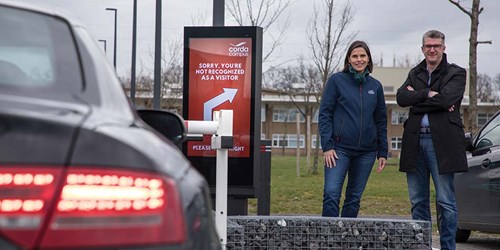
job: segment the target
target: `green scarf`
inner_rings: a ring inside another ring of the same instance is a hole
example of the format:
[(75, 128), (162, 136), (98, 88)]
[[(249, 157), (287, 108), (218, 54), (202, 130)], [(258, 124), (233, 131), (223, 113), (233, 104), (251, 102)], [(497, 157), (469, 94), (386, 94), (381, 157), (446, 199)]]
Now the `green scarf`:
[(367, 66), (364, 71), (361, 73), (357, 72), (350, 64), (349, 66), (349, 72), (354, 74), (354, 77), (357, 82), (362, 83), (366, 82), (366, 75), (370, 74), (369, 73), (368, 68)]

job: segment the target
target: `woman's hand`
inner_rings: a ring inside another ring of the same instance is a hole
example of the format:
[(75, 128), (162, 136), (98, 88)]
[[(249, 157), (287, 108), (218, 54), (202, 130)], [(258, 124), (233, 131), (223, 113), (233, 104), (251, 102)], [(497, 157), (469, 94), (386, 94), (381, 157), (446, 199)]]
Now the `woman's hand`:
[(325, 152), (324, 153), (324, 161), (326, 166), (330, 168), (334, 167), (336, 166), (336, 162), (335, 160), (339, 158), (337, 156), (335, 150), (331, 149), (333, 150), (329, 150)]
[(383, 171), (382, 170), (385, 168), (387, 161), (387, 159), (383, 157), (379, 157), (378, 159), (379, 165), (377, 169), (378, 174), (379, 173)]

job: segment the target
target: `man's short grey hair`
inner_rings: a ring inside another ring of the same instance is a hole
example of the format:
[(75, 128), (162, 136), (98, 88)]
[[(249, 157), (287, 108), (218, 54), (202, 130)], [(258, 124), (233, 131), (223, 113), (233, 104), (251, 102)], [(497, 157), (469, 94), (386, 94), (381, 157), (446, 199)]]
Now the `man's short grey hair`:
[(427, 31), (423, 36), (422, 41), (422, 45), (424, 44), (424, 40), (427, 38), (438, 39), (442, 39), (443, 45), (445, 44), (445, 35), (441, 32), (437, 30), (429, 30), (431, 31)]

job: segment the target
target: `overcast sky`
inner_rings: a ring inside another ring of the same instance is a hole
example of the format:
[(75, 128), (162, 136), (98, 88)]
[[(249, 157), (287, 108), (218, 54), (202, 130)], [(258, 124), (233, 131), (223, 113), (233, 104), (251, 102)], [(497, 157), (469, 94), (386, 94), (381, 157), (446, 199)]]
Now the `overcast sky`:
[[(420, 49), (422, 33), (431, 29), (437, 29), (445, 33), (448, 58), (449, 62), (454, 62), (468, 69), (470, 21), (468, 16), (446, 0), (350, 0), (356, 12), (355, 19), (351, 27), (352, 31), (358, 31), (357, 39), (366, 41), (370, 46), (375, 61), (383, 60), (384, 66), (393, 66), (393, 57), (401, 58), (407, 56), (411, 58), (422, 58)], [(96, 40), (107, 40), (107, 57), (111, 62), (113, 57), (113, 45), (114, 13), (105, 8), (118, 8), (117, 66), (119, 75), (129, 75), (131, 62), (132, 12), (133, 0), (16, 0), (25, 2), (45, 4), (66, 10), (75, 16), (87, 26)], [(183, 26), (212, 25), (212, 0), (162, 0), (162, 30), (164, 43), (173, 40), (183, 41)], [(286, 41), (274, 55), (274, 61), (264, 64), (264, 70), (269, 66), (296, 59), (299, 54), (308, 55), (307, 49), (306, 28), (313, 12), (313, 5), (321, 6), (323, 0), (296, 0), (286, 14), (290, 16), (291, 24), (287, 31)], [(484, 9), (480, 17), (479, 40), (493, 40), (493, 45), (483, 44), (478, 45), (478, 72), (494, 76), (500, 73), (500, 68), (495, 60), (500, 57), (500, 0), (484, 0), (480, 2)], [(152, 52), (154, 48), (155, 0), (138, 0), (138, 42), (137, 69), (144, 67), (146, 71), (153, 71)], [(225, 25), (236, 25), (230, 19), (227, 10)], [(463, 0), (463, 5), (469, 9), (472, 0)], [(337, 0), (343, 2), (348, 0)]]

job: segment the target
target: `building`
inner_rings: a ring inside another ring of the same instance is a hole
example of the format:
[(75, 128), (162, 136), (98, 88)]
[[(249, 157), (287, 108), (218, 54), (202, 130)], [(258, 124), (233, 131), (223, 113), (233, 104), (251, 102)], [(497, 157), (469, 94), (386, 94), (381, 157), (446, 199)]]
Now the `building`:
[[(296, 154), (297, 148), (297, 137), (301, 153), (304, 154), (306, 146), (306, 136), (311, 144), (311, 148), (315, 148), (317, 139), (318, 121), (318, 109), (319, 105), (314, 97), (310, 97), (308, 101), (304, 96), (297, 96), (291, 97), (285, 93), (275, 90), (262, 90), (262, 100), (261, 117), (262, 121), (261, 132), (261, 139), (265, 139), (272, 140), (273, 150), (273, 154), (283, 154), (292, 155)], [(406, 79), (410, 68), (405, 68), (383, 67), (379, 68), (375, 67), (372, 74), (376, 78), (383, 84), (387, 108), (388, 126), (388, 135), (389, 157), (399, 157), (401, 148), (403, 129), (403, 124), (408, 116), (408, 108), (399, 107), (396, 102), (396, 91)], [(477, 122), (479, 127), (485, 123), (500, 107), (498, 104), (488, 103), (478, 103), (478, 115)], [(314, 114), (311, 118), (310, 136), (308, 136), (305, 119), (300, 116), (300, 132), (298, 137), (297, 135), (296, 114), (300, 113), (298, 107), (303, 110), (307, 103), (313, 103)], [(468, 121), (468, 95), (469, 91), (467, 86), (462, 106), (463, 121)]]
[[(273, 152), (274, 155), (295, 155), (297, 151), (297, 142), (302, 156), (306, 151), (306, 142), (309, 142), (313, 150), (316, 146), (318, 126), (318, 110), (319, 104), (314, 96), (305, 96), (301, 95), (291, 96), (284, 92), (279, 90), (267, 89), (262, 89), (261, 124), (261, 139), (272, 140)], [(396, 102), (396, 91), (406, 79), (408, 73), (411, 68), (383, 67), (375, 67), (372, 74), (376, 78), (383, 84), (387, 108), (388, 126), (388, 135), (389, 157), (399, 157), (402, 142), (403, 124), (408, 116), (408, 109), (399, 107)], [(478, 115), (477, 122), (479, 126), (485, 123), (500, 107), (498, 104), (490, 103), (478, 103)], [(151, 105), (152, 94), (148, 93), (138, 93), (136, 100), (137, 107), (148, 107)], [(468, 121), (468, 85), (467, 85), (461, 111), (464, 116), (463, 121)], [(304, 111), (305, 107), (309, 107), (313, 113), (311, 117), (310, 129), (306, 128), (306, 120), (300, 113), (299, 109)], [(177, 96), (177, 100), (173, 106), (170, 98), (170, 106), (164, 108), (172, 111), (176, 111), (181, 114), (182, 106), (181, 96)], [(299, 128), (297, 131), (297, 116), (299, 121)], [(470, 130), (466, 127), (466, 131)]]

